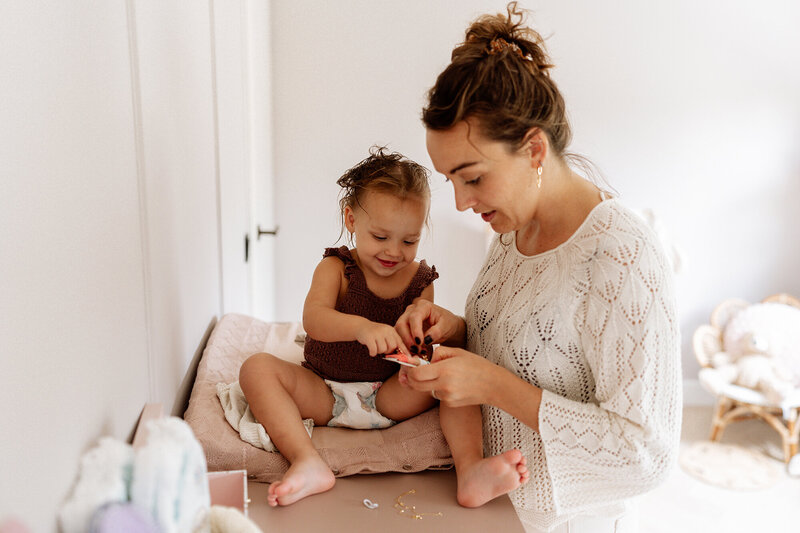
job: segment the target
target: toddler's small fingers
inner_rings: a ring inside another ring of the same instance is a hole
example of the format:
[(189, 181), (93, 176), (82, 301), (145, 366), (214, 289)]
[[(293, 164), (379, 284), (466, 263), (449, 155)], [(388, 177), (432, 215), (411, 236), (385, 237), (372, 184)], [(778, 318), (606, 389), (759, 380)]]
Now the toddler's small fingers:
[(376, 344), (376, 352), (378, 356), (381, 356), (390, 353), (390, 351), (388, 348), (386, 343), (381, 341), (377, 341)]
[(406, 346), (401, 340), (398, 345), (397, 350), (403, 353), (408, 356), (412, 356), (409, 350)]

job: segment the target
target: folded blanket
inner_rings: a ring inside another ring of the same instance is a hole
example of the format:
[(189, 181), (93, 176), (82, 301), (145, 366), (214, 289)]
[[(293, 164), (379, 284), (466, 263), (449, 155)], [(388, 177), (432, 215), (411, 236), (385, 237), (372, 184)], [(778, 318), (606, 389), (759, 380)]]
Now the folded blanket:
[[(235, 382), (230, 384), (220, 383), (216, 385), (217, 393), (227, 421), (239, 434), (242, 440), (256, 447), (271, 452), (278, 452), (263, 426), (254, 417), (248, 405), (239, 383)], [(314, 425), (313, 419), (304, 419), (303, 423), (310, 437), (312, 433)]]

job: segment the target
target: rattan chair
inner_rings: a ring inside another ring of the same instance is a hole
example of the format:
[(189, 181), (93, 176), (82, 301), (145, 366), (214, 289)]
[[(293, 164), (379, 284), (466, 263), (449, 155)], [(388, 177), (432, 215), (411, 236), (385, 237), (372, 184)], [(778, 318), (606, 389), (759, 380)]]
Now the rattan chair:
[[(788, 463), (793, 456), (798, 453), (798, 437), (800, 433), (800, 389), (797, 389), (780, 404), (771, 403), (765, 395), (756, 390), (728, 383), (714, 391), (704, 379), (704, 372), (713, 372), (711, 362), (714, 355), (723, 350), (723, 334), (725, 327), (735, 314), (751, 304), (741, 299), (729, 299), (717, 306), (711, 314), (710, 324), (700, 326), (693, 335), (693, 348), (701, 369), (700, 381), (704, 388), (717, 396), (717, 402), (712, 422), (710, 440), (718, 441), (728, 424), (745, 419), (759, 418), (765, 421), (781, 435), (783, 446), (784, 460)], [(780, 303), (800, 308), (800, 300), (787, 294), (776, 294), (761, 301)]]

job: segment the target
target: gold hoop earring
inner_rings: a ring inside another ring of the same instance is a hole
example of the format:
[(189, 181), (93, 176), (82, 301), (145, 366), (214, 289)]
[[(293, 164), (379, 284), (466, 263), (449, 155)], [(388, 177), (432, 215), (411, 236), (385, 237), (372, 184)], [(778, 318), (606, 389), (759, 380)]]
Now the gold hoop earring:
[(540, 162), (537, 169), (537, 188), (540, 189), (541, 187), (543, 168)]

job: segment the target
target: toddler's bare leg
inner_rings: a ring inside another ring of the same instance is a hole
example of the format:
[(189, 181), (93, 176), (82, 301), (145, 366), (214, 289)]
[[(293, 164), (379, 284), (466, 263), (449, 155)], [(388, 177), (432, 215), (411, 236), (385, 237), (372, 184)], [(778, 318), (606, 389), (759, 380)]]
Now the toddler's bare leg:
[(483, 453), (481, 410), (479, 406), (452, 407), (442, 404), (440, 408), (440, 423), (454, 460), (458, 479), (457, 500), (464, 507), (478, 507), (499, 496), (508, 493), (528, 481), (530, 475), (526, 466), (526, 459), (519, 450), (513, 449), (492, 457), (484, 458)]
[(306, 418), (313, 418), (315, 425), (325, 425), (330, 419), (334, 400), (331, 391), (321, 378), (307, 369), (262, 352), (249, 357), (242, 366), (239, 377), (241, 386), (253, 414), (264, 427), (275, 445), (289, 462), (291, 466), (281, 480), (270, 485), (268, 492), (268, 503), (272, 506), (290, 504), (307, 496), (328, 490), (333, 487), (335, 480), (333, 473), (314, 448), (302, 422)]
[(398, 380), (398, 374), (393, 374), (381, 387), (378, 391), (375, 403), (377, 410), (384, 416), (392, 420), (401, 421), (421, 413), (433, 407), (437, 402), (429, 393), (417, 391), (401, 385)]

